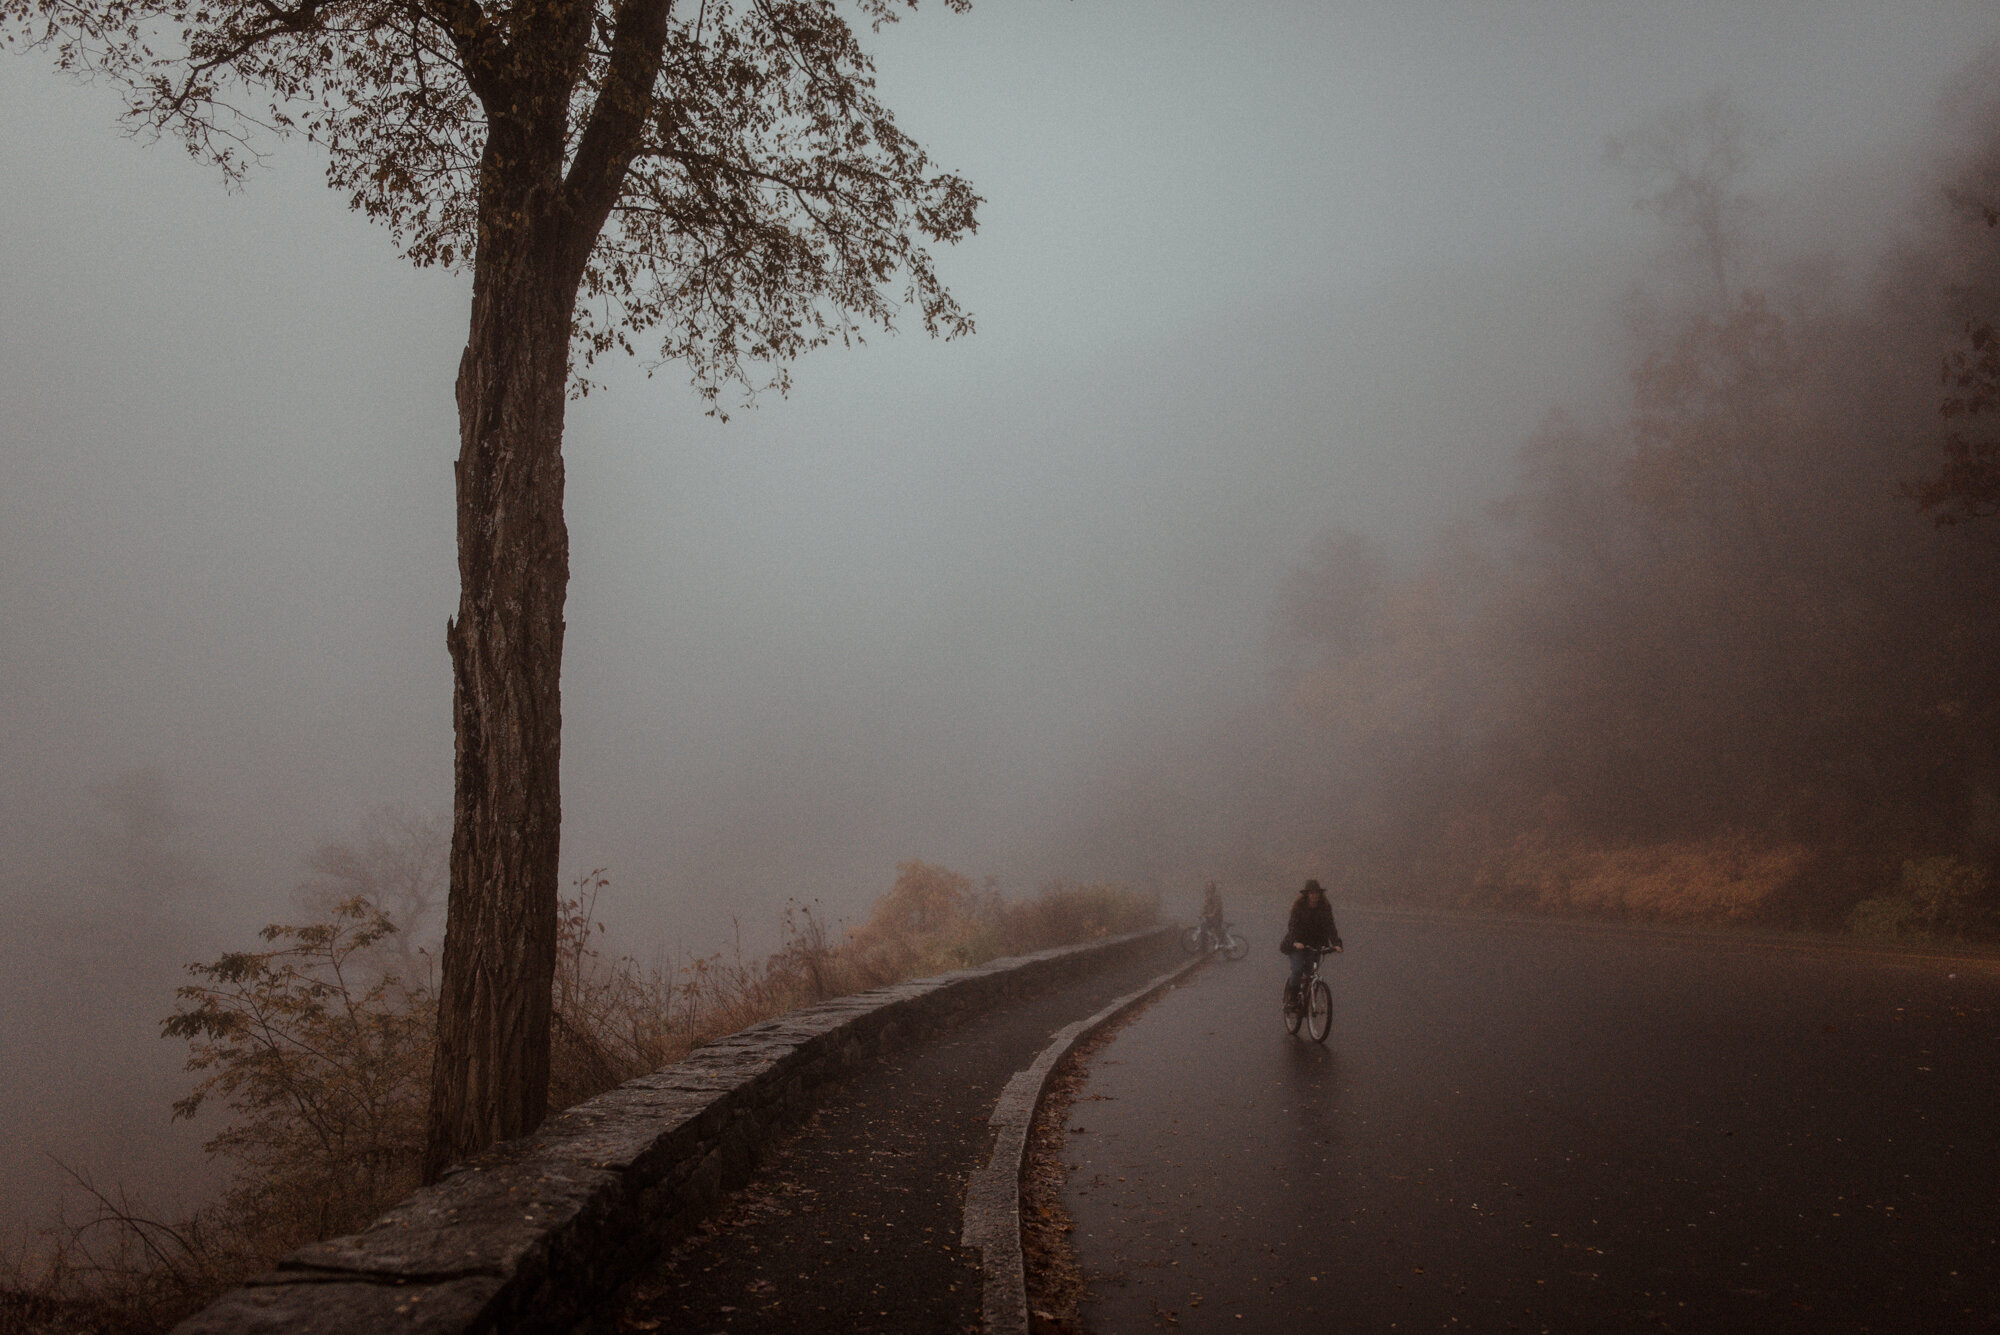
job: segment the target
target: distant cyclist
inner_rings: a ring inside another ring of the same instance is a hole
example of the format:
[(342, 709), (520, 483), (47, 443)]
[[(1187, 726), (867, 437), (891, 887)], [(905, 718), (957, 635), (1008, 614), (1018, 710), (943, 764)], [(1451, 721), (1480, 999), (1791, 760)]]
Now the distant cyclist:
[(1316, 880), (1308, 880), (1292, 905), (1281, 950), (1290, 957), (1290, 975), (1286, 987), (1287, 998), (1294, 996), (1316, 953), (1321, 950), (1342, 951), (1342, 943), (1324, 890)]
[(1224, 922), (1223, 918), (1224, 910), (1217, 882), (1211, 880), (1206, 886), (1201, 911), (1201, 925), (1216, 941), (1221, 939)]

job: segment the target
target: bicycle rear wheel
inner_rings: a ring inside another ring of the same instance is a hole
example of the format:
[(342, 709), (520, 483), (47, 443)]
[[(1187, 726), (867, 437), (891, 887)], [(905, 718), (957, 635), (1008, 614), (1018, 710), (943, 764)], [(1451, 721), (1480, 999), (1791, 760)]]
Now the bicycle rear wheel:
[(1187, 954), (1192, 955), (1196, 954), (1200, 951), (1202, 943), (1202, 931), (1199, 925), (1187, 929), (1181, 939), (1182, 947)]
[(1294, 1035), (1298, 1033), (1304, 1013), (1298, 998), (1287, 988), (1284, 997), (1282, 1013), (1285, 1026), (1288, 1032)]
[(1331, 1023), (1331, 996), (1329, 987), (1325, 981), (1315, 981), (1311, 989), (1306, 1016), (1306, 1025), (1309, 1036), (1316, 1042), (1324, 1043), (1330, 1031)]

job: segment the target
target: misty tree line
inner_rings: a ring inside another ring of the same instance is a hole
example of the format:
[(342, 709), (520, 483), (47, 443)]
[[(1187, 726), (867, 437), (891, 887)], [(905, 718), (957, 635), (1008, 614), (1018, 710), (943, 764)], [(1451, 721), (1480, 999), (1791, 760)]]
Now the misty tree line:
[(1827, 266), (1763, 251), (1750, 240), (1740, 182), (1756, 133), (1724, 95), (1676, 110), (1612, 146), (1668, 237), (1667, 267), (1631, 303), (1635, 349), (1623, 414), (1604, 423), (1556, 410), (1518, 450), (1505, 492), (1411, 560), (1393, 560), (1375, 537), (1341, 530), (1325, 537), (1282, 587), (1272, 638), (1288, 726), (1325, 758), (1313, 797), (1312, 850), (1344, 870), (1353, 888), (1505, 907), (1854, 926), (1890, 933), (1982, 934), (1994, 928), (1991, 869), (2000, 861), (2000, 530), (1985, 413), (1995, 405), (1995, 321), (2000, 311), (2000, 113), (1990, 61), (1966, 80), (1958, 111), (1962, 147), (1938, 161), (1918, 232), (1877, 257), (1855, 296), (1842, 298)]

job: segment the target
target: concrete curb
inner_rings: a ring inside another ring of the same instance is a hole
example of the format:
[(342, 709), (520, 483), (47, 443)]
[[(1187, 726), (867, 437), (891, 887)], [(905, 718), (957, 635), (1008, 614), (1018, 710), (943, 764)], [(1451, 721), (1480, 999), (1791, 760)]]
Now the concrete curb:
[(535, 1135), (495, 1147), (418, 1191), (358, 1233), (305, 1247), (176, 1327), (174, 1335), (483, 1335), (489, 1332), (564, 1332), (713, 1209), (726, 1189), (747, 1180), (763, 1143), (811, 1109), (819, 1086), (859, 1064), (984, 1009), (1155, 946), (1173, 927), (1164, 926), (1098, 942), (1058, 948), (839, 998), (764, 1022), (707, 1044), (684, 1059), (556, 1115)]
[(1020, 1181), (1031, 1123), (1054, 1069), (1075, 1045), (1137, 1005), (1180, 980), (1208, 960), (1206, 954), (1186, 962), (1112, 1002), (1092, 1016), (1061, 1029), (1030, 1066), (1014, 1075), (1000, 1096), (990, 1120), (996, 1135), (989, 1162), (969, 1178), (960, 1245), (979, 1249), (983, 1274), (982, 1327), (986, 1335), (1028, 1335), (1029, 1315), (1021, 1241)]

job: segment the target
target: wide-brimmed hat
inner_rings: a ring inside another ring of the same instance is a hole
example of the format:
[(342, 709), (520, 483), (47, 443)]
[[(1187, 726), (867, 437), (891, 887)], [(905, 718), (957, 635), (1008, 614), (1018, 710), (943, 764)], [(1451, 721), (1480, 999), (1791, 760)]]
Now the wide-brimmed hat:
[(1316, 879), (1309, 879), (1305, 884), (1301, 893), (1314, 893), (1325, 894), (1325, 890)]

